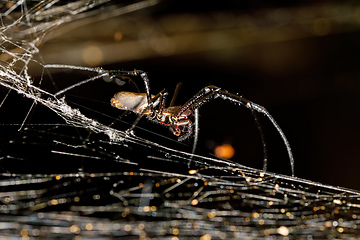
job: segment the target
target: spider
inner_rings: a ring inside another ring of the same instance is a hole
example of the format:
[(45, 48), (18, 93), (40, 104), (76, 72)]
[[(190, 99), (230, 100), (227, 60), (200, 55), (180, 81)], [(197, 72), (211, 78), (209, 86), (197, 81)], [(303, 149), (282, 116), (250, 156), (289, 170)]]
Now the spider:
[[(218, 98), (224, 99), (245, 107), (251, 110), (254, 114), (255, 120), (258, 124), (255, 112), (263, 113), (269, 119), (280, 135), (284, 143), (290, 160), (292, 175), (294, 177), (294, 161), (290, 145), (285, 135), (275, 120), (264, 107), (242, 97), (222, 89), (214, 85), (210, 85), (203, 88), (191, 98), (181, 106), (172, 106), (166, 107), (166, 101), (169, 94), (164, 90), (160, 91), (157, 95), (150, 95), (149, 79), (147, 73), (141, 70), (125, 71), (108, 71), (101, 68), (81, 67), (77, 66), (67, 65), (47, 64), (43, 68), (67, 68), (94, 72), (98, 73), (98, 75), (68, 87), (54, 94), (55, 97), (73, 88), (94, 80), (101, 78), (109, 78), (135, 76), (140, 76), (144, 82), (146, 93), (139, 93), (122, 91), (115, 94), (110, 100), (111, 106), (115, 107), (122, 110), (129, 110), (139, 115), (127, 133), (131, 133), (142, 116), (146, 116), (150, 120), (168, 127), (174, 135), (179, 137), (179, 141), (185, 140), (194, 134), (194, 139), (193, 152), (194, 152), (197, 140), (198, 132), (198, 109), (203, 105), (211, 100)], [(266, 146), (260, 126), (258, 125), (262, 139), (264, 148), (264, 171), (266, 171), (266, 163), (267, 159), (266, 152)], [(191, 121), (194, 116), (195, 122)]]
[[(197, 110), (204, 104), (213, 99), (220, 98), (230, 101), (237, 104), (242, 105), (251, 110), (264, 114), (272, 123), (279, 133), (283, 140), (287, 150), (292, 166), (292, 174), (294, 177), (293, 161), (293, 157), (289, 142), (278, 124), (265, 108), (242, 97), (222, 89), (214, 85), (210, 85), (203, 88), (191, 98), (181, 106), (173, 106), (165, 107), (168, 94), (165, 90), (160, 91), (157, 95), (151, 95), (150, 93), (149, 80), (147, 75), (144, 71), (136, 70), (129, 73), (132, 75), (140, 75), (144, 82), (146, 89), (146, 93), (138, 93), (122, 91), (115, 94), (113, 98), (110, 101), (112, 106), (124, 110), (129, 110), (139, 114), (139, 118), (135, 122), (130, 130), (132, 130), (142, 116), (147, 116), (148, 119), (152, 121), (169, 127), (171, 131), (174, 135), (179, 137), (178, 140), (181, 141), (190, 137), (194, 132), (194, 124), (190, 118), (195, 114), (195, 143), (197, 140), (197, 120), (198, 122)], [(266, 156), (266, 150), (264, 150)]]
[(134, 112), (140, 115), (140, 116), (145, 115), (152, 121), (163, 125), (168, 126), (174, 135), (179, 137), (178, 140), (180, 141), (184, 140), (188, 138), (192, 135), (194, 126), (193, 122), (189, 119), (194, 115), (194, 111), (190, 108), (184, 109), (180, 108), (183, 106), (173, 106), (165, 107), (166, 101), (168, 94), (164, 89), (160, 93), (155, 96), (151, 95), (150, 101), (147, 100), (147, 93), (142, 93), (126, 92), (124, 91), (116, 93), (111, 100), (111, 106), (115, 107), (122, 110), (129, 110)]

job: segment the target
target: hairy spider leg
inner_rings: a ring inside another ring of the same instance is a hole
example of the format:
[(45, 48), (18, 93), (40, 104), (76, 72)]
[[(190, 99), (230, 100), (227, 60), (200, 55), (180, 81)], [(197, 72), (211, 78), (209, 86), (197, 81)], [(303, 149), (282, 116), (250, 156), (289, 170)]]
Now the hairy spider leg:
[[(181, 106), (176, 115), (176, 117), (180, 116), (183, 113), (188, 109), (195, 109), (199, 108), (204, 104), (211, 100), (219, 97), (225, 100), (226, 99), (244, 106), (251, 110), (254, 110), (265, 115), (269, 119), (280, 135), (286, 147), (290, 162), (292, 175), (294, 178), (294, 162), (293, 155), (291, 150), (290, 145), (285, 135), (275, 120), (265, 108), (242, 97), (228, 92), (216, 86), (211, 85), (202, 89), (183, 105)], [(264, 144), (264, 149), (266, 146)], [(259, 133), (262, 134), (262, 132)]]

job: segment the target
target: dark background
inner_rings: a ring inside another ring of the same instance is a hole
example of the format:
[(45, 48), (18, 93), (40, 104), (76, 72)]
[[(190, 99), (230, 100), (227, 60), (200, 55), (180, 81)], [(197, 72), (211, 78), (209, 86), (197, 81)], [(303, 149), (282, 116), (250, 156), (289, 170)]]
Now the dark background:
[[(359, 24), (356, 20), (356, 4), (351, 1), (344, 3), (338, 7), (355, 7), (353, 12), (314, 13), (326, 5), (332, 6), (330, 1), (321, 1), (314, 4), (309, 1), (272, 1), (271, 3), (259, 1), (225, 1), (220, 4), (205, 2), (195, 5), (191, 2), (174, 1), (162, 3), (152, 8), (120, 17), (129, 21), (115, 27), (124, 33), (123, 43), (141, 41), (141, 37), (132, 35), (124, 27), (125, 23), (136, 32), (139, 27), (135, 22), (146, 22), (158, 29), (159, 19), (176, 15), (196, 16), (217, 13), (250, 16), (255, 27), (251, 29), (262, 37), (251, 43), (198, 50), (194, 47), (189, 46), (190, 50), (180, 51), (165, 55), (153, 53), (137, 57), (110, 62), (105, 61), (100, 65), (107, 69), (141, 69), (148, 72), (153, 95), (165, 88), (171, 95), (178, 81), (183, 83), (176, 104), (181, 105), (203, 87), (210, 84), (216, 85), (233, 93), (238, 93), (246, 98), (267, 108), (284, 131), (291, 145), (295, 160), (295, 176), (327, 184), (360, 190), (358, 173), (360, 168), (359, 153), (359, 94), (360, 88), (359, 75), (360, 37)], [(262, 151), (261, 140), (251, 113), (246, 109), (222, 100), (214, 100), (200, 109), (200, 136), (198, 151), (212, 151), (211, 143), (217, 144), (228, 143), (232, 144), (236, 150), (236, 154), (232, 160), (251, 167), (262, 168)], [(93, 25), (75, 29), (45, 43), (40, 53), (46, 63), (61, 63), (63, 55), (67, 64), (87, 65), (83, 63), (71, 63), (72, 59), (60, 48), (60, 44), (73, 49), (89, 44), (100, 43), (104, 46), (113, 42), (102, 35), (113, 23), (100, 22), (100, 29)], [(291, 175), (285, 147), (276, 131), (263, 116), (260, 119), (268, 145), (269, 153), (268, 171)], [(111, 85), (107, 90), (90, 86), (71, 93), (80, 96), (85, 91), (91, 91), (90, 96), (102, 98), (103, 104), (103, 111), (115, 117), (118, 113), (107, 102), (115, 92), (121, 91), (122, 87)], [(268, 12), (282, 9), (292, 16), (294, 10), (301, 9), (310, 14), (282, 24), (269, 22), (263, 11)], [(331, 24), (330, 31), (321, 36), (314, 34), (311, 26), (319, 19), (327, 19)], [(146, 127), (172, 138), (172, 134), (156, 125), (149, 125), (145, 122)], [(285, 24), (287, 28), (282, 33), (287, 33), (290, 37), (271, 40)], [(224, 24), (217, 26), (211, 24), (207, 29), (224, 31), (229, 27)], [(340, 21), (341, 17), (352, 17), (346, 24)], [(165, 32), (168, 37), (173, 37), (177, 32)], [(193, 39), (204, 43), (209, 39)], [(19, 116), (15, 121), (21, 122), (23, 118)], [(142, 53), (149, 50), (134, 49)], [(50, 56), (56, 56), (56, 61)]]

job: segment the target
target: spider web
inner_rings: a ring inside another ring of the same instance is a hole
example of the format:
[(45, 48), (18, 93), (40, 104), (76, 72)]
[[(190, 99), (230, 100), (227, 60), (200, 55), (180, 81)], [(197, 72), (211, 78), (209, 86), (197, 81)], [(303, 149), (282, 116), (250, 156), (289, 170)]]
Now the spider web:
[[(2, 238), (44, 238), (107, 239), (115, 237), (123, 237), (127, 239), (270, 239), (350, 239), (359, 237), (360, 221), (359, 217), (360, 199), (358, 191), (324, 184), (295, 177), (260, 170), (206, 154), (191, 154), (187, 143), (179, 143), (149, 129), (147, 123), (135, 130), (136, 136), (124, 134), (131, 125), (133, 116), (126, 116), (119, 119), (117, 110), (109, 107), (109, 96), (114, 94), (114, 86), (127, 85), (120, 79), (101, 78), (73, 88), (59, 98), (56, 93), (83, 80), (90, 79), (99, 75), (70, 67), (62, 69), (43, 69), (44, 64), (53, 63), (51, 55), (46, 55), (46, 47), (40, 48), (44, 42), (57, 37), (68, 30), (83, 25), (94, 23), (107, 18), (125, 15), (132, 17), (142, 15), (158, 3), (154, 1), (140, 1), (135, 3), (111, 1), (63, 1), (18, 1), (1, 3), (1, 49), (0, 82), (2, 99), (0, 105), (2, 123), (0, 157), (1, 163), (0, 226)], [(157, 36), (168, 48), (150, 44), (158, 53), (167, 54), (172, 50), (169, 40), (162, 36)], [(59, 56), (57, 64), (72, 64), (77, 59), (69, 58), (63, 59)], [(325, 11), (332, 14), (339, 21), (350, 21), (337, 16), (335, 12)], [(215, 49), (219, 47), (207, 45), (202, 47)], [(140, 54), (152, 54), (143, 50)]]

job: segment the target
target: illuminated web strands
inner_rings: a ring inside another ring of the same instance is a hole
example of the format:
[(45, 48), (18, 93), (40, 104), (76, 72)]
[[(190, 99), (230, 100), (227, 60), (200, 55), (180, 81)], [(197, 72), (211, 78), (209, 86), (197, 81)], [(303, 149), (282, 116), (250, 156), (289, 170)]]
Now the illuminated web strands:
[[(44, 235), (68, 236), (75, 233), (86, 235), (88, 231), (95, 235), (116, 236), (140, 236), (144, 234), (151, 237), (158, 237), (164, 234), (172, 234), (186, 239), (191, 237), (196, 228), (198, 238), (207, 234), (213, 237), (222, 236), (227, 239), (255, 236), (290, 236), (305, 237), (309, 234), (318, 237), (347, 237), (356, 236), (356, 229), (360, 224), (356, 215), (359, 211), (359, 192), (324, 185), (300, 179), (290, 181), (283, 176), (274, 174), (265, 174), (253, 169), (239, 167), (234, 171), (227, 171), (233, 168), (217, 168), (217, 173), (222, 175), (208, 176), (208, 168), (198, 169), (196, 174), (168, 172), (159, 172), (149, 169), (143, 169), (138, 172), (89, 173), (84, 175), (71, 173), (45, 176), (28, 174), (26, 178), (22, 175), (11, 174), (15, 179), (7, 179), (0, 182), (2, 186), (19, 186), (18, 190), (10, 194), (4, 189), (0, 196), (3, 203), (0, 211), (4, 213), (11, 211), (32, 210), (38, 212), (21, 218), (30, 236), (37, 236), (40, 225)], [(47, 183), (59, 189), (73, 189), (60, 195), (55, 191), (50, 191), (48, 187), (34, 191), (27, 188), (35, 184)], [(14, 224), (18, 217), (5, 216), (3, 220), (11, 227), (4, 229), (5, 233), (20, 234)], [(99, 216), (103, 213), (117, 215), (117, 219), (109, 222), (106, 217), (93, 217), (94, 212)], [(55, 206), (65, 211), (57, 213), (44, 213)], [(69, 216), (65, 210), (70, 206), (72, 212), (83, 214)], [(101, 186), (109, 191), (99, 193), (96, 186)], [(146, 216), (151, 217), (151, 221), (135, 220)], [(81, 188), (84, 194), (80, 195), (76, 188)], [(328, 220), (327, 214), (333, 216), (332, 221)], [(128, 184), (127, 178), (132, 178), (132, 184)], [(311, 233), (305, 226), (312, 226)], [(257, 207), (248, 209), (249, 204)], [(53, 227), (48, 226), (46, 222), (50, 222)], [(33, 179), (29, 183), (25, 178)], [(4, 178), (9, 174), (3, 174)], [(86, 187), (82, 184), (86, 182)], [(189, 224), (190, 219), (193, 223)]]
[[(51, 92), (28, 73), (29, 67), (34, 65), (83, 70), (71, 65), (57, 65), (40, 63), (32, 57), (39, 52), (39, 47), (47, 37), (46, 33), (65, 23), (72, 23), (87, 18), (91, 22), (153, 6), (157, 1), (144, 1), (121, 6), (115, 1), (19, 1), (13, 3), (4, 1), (0, 5), (5, 10), (1, 12), (1, 40), (0, 86), (8, 90), (0, 105), (0, 110), (4, 111), (7, 104), (11, 104), (10, 97), (14, 91), (19, 94), (21, 102), (11, 106), (11, 112), (0, 112), (1, 119), (14, 114), (14, 109), (26, 116), (42, 117), (40, 123), (36, 124), (24, 120), (22, 124), (10, 122), (1, 123), (0, 176), (0, 211), (1, 215), (0, 238), (112, 238), (125, 237), (129, 239), (149, 238), (190, 239), (277, 239), (292, 238), (307, 239), (311, 237), (317, 239), (354, 239), (358, 237), (360, 226), (360, 195), (358, 191), (326, 185), (311, 181), (250, 168), (231, 161), (197, 155), (161, 144), (149, 139), (129, 135), (96, 119), (108, 115), (104, 113), (91, 117), (96, 110), (79, 105), (79, 109), (75, 109), (68, 97), (60, 98), (76, 87), (84, 86), (108, 74), (100, 71), (97, 76), (67, 87)], [(27, 100), (31, 101), (31, 107), (41, 103), (48, 111), (43, 114), (27, 110), (22, 112)], [(336, 6), (323, 11), (310, 11), (332, 13), (351, 12), (346, 8)], [(44, 117), (54, 112), (64, 120), (58, 119), (54, 122), (46, 122)], [(285, 14), (268, 14), (273, 21), (283, 24), (277, 16)], [(254, 104), (249, 107), (262, 111), (261, 107)], [(357, 18), (357, 14), (350, 15), (346, 19)], [(327, 22), (322, 19), (317, 19), (320, 25)], [(154, 133), (147, 129), (147, 137)], [(117, 122), (115, 117), (109, 117), (113, 121)]]

